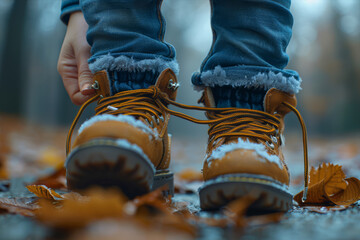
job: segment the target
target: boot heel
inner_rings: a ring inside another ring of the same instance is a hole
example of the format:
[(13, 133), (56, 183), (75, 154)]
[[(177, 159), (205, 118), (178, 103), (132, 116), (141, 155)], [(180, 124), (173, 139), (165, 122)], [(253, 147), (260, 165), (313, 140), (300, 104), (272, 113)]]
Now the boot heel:
[(154, 183), (153, 181), (152, 191), (164, 186), (166, 186), (163, 192), (163, 195), (166, 197), (170, 196), (174, 196), (174, 176), (172, 172), (168, 171), (160, 171), (162, 172), (157, 172), (154, 177)]

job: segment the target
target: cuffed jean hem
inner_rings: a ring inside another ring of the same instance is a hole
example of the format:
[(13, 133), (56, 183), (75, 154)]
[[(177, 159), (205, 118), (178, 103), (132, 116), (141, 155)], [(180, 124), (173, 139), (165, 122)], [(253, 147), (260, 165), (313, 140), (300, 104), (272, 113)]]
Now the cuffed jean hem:
[(263, 88), (267, 90), (271, 88), (275, 88), (288, 93), (293, 94), (298, 93), (301, 89), (301, 79), (295, 71), (289, 70), (281, 70), (274, 68), (264, 67), (240, 66), (230, 67), (225, 67), (217, 66), (212, 70), (205, 71), (201, 73), (194, 73), (192, 77), (192, 82), (196, 90), (200, 90), (206, 86), (212, 87), (221, 86), (246, 87), (246, 88), (255, 87)]
[(94, 73), (102, 70), (113, 71), (120, 71), (137, 72), (142, 71), (140, 72), (150, 71), (160, 73), (165, 69), (170, 68), (175, 74), (179, 74), (179, 66), (176, 60), (170, 58), (168, 59), (162, 56), (155, 56), (149, 54), (148, 58), (137, 59), (135, 55), (130, 56), (122, 55), (113, 55), (109, 54), (107, 55), (92, 57), (89, 61), (89, 66), (90, 70)]

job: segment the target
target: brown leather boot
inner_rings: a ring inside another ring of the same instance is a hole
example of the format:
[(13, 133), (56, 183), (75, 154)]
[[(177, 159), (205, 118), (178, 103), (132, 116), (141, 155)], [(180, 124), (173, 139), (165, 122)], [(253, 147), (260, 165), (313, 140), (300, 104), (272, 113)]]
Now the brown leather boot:
[[(102, 71), (95, 74), (93, 87), (96, 91), (96, 95), (82, 106), (69, 132), (67, 143), (66, 177), (68, 189), (83, 189), (93, 185), (99, 185), (104, 187), (117, 186), (130, 198), (143, 194), (164, 185), (168, 185), (166, 194), (173, 195), (173, 173), (169, 172), (170, 156), (170, 137), (167, 132), (168, 121), (170, 116), (167, 112), (160, 108), (160, 105), (165, 106), (163, 102), (156, 97), (161, 94), (175, 101), (178, 84), (175, 74), (168, 68), (160, 74), (155, 85), (147, 89), (124, 91), (111, 96), (107, 73)], [(97, 100), (96, 115), (82, 124), (70, 152), (71, 135), (81, 113), (87, 105)]]
[[(199, 189), (200, 197), (200, 205), (202, 209), (216, 209), (235, 199), (249, 195), (256, 200), (252, 207), (256, 211), (288, 211), (292, 205), (292, 196), (288, 190), (289, 180), (289, 172), (284, 160), (282, 149), (284, 144), (282, 136), (284, 129), (284, 116), (292, 110), (297, 112), (295, 108), (296, 104), (296, 97), (273, 88), (268, 91), (264, 100), (264, 106), (265, 112), (250, 109), (226, 108), (216, 110), (208, 110), (206, 114), (210, 121), (208, 146), (203, 169), (204, 185)], [(215, 107), (211, 89), (207, 87), (201, 100), (207, 107)]]

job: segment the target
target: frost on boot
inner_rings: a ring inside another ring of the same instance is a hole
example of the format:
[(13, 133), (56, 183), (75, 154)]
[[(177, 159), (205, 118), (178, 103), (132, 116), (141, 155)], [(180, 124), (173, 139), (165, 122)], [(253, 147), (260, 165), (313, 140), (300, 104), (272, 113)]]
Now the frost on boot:
[[(206, 114), (209, 119), (222, 119), (210, 125), (208, 146), (203, 169), (204, 184), (200, 189), (200, 204), (202, 209), (216, 209), (225, 205), (229, 202), (241, 197), (250, 196), (256, 200), (251, 209), (258, 211), (288, 211), (292, 205), (292, 195), (288, 192), (289, 175), (282, 151), (284, 141), (282, 136), (284, 129), (284, 117), (290, 110), (283, 102), (296, 106), (296, 97), (273, 88), (267, 91), (264, 101), (264, 111), (236, 108), (220, 108), (216, 111), (210, 109)], [(209, 86), (205, 90), (201, 101), (208, 107), (214, 107), (214, 100)]]
[[(70, 136), (68, 139), (68, 156), (66, 162), (67, 182), (69, 189), (83, 189), (95, 185), (106, 187), (118, 187), (130, 198), (146, 193), (153, 189), (166, 185), (165, 195), (173, 195), (173, 174), (169, 171), (170, 155), (170, 138), (167, 132), (169, 114), (161, 109), (156, 95), (163, 92), (174, 101), (176, 97), (176, 88), (168, 87), (177, 84), (176, 75), (168, 68), (162, 72), (158, 78), (155, 85), (145, 89), (123, 91), (112, 95), (110, 91), (109, 82), (106, 71), (102, 71), (95, 74), (94, 79), (94, 86), (97, 94), (90, 102), (98, 100), (95, 110), (96, 115), (83, 123), (74, 142), (70, 151)], [(80, 112), (89, 104), (85, 103)], [(69, 136), (73, 133), (71, 127)], [(74, 126), (79, 116), (74, 121)]]

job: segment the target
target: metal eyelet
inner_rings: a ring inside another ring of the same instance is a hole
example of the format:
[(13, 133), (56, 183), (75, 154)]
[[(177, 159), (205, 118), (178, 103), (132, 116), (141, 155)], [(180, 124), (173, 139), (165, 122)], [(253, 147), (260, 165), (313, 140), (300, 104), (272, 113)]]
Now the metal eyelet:
[(273, 143), (267, 142), (266, 141), (266, 145), (272, 149), (273, 151), (275, 149), (275, 145)]
[(91, 89), (92, 88), (96, 90), (100, 89), (99, 88), (99, 84), (98, 81), (96, 81), (91, 85)]
[(168, 89), (172, 89), (173, 91), (177, 90), (180, 85), (179, 83), (175, 83), (173, 79), (171, 79), (169, 80)]
[(271, 138), (274, 144), (275, 142), (277, 145), (278, 141), (277, 137), (273, 136), (271, 136)]

